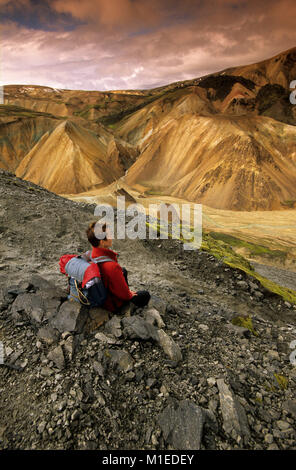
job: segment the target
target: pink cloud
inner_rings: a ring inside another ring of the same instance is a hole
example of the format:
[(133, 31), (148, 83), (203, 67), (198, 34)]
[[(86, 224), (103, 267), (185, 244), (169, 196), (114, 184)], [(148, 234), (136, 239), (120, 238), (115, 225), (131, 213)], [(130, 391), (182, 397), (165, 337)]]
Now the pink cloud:
[(200, 76), (229, 67), (253, 63), (272, 56), (295, 45), (295, 2), (290, 0), (258, 2), (254, 0), (226, 1), (173, 1), (140, 0), (136, 2), (129, 0), (56, 0), (50, 3), (59, 13), (70, 13), (73, 17), (83, 20), (83, 24), (70, 31), (55, 32), (29, 29), (10, 22), (2, 25), (2, 79), (4, 83), (40, 84), (64, 88), (97, 89), (101, 90), (151, 87)]

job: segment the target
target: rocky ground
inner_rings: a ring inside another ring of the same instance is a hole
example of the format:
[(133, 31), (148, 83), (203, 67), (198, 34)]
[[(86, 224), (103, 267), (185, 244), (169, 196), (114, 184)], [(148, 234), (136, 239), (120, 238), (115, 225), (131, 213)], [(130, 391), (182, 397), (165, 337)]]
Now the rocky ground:
[(61, 254), (82, 252), (89, 248), (85, 235), (86, 225), (93, 220), (94, 206), (71, 202), (4, 171), (0, 171), (1, 225), (0, 249), (3, 256), (0, 266), (1, 287), (0, 296), (0, 339), (4, 346), (4, 363), (0, 368), (0, 449), (282, 449), (296, 449), (296, 403), (295, 398), (296, 370), (291, 361), (291, 344), (296, 338), (296, 309), (241, 272), (230, 268), (203, 251), (186, 252), (178, 240), (119, 240), (114, 242), (114, 250), (120, 252), (119, 262), (128, 269), (131, 290), (148, 289), (153, 297), (145, 309), (129, 309), (113, 316), (98, 310), (89, 311), (68, 301), (66, 295), (66, 279), (59, 271), (58, 261)]

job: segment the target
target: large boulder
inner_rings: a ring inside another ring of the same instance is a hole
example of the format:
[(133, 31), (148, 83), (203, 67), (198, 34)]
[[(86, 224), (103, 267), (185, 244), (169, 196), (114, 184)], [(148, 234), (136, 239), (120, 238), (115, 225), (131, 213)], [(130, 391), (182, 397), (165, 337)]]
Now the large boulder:
[(121, 324), (121, 319), (119, 316), (115, 315), (105, 324), (104, 329), (105, 332), (114, 336), (119, 339), (122, 335)]
[(54, 363), (57, 368), (62, 369), (65, 367), (65, 359), (62, 347), (60, 345), (56, 347), (51, 351), (49, 353), (47, 356), (48, 359)]
[(161, 329), (156, 328), (155, 326), (141, 317), (137, 316), (132, 316), (134, 317), (122, 318), (123, 332), (123, 336), (127, 338), (132, 339), (151, 340), (157, 343), (163, 350), (168, 357), (173, 361), (178, 362), (182, 360), (182, 355), (181, 351), (179, 347), (171, 337)]
[(23, 281), (19, 284), (15, 286), (11, 286), (7, 291), (7, 295), (15, 298), (11, 308), (12, 318), (17, 321), (27, 319), (34, 325), (39, 324), (53, 317), (56, 313), (62, 301), (65, 297), (65, 293), (59, 288), (49, 281), (37, 275), (33, 275), (31, 282)]
[(108, 321), (111, 314), (111, 312), (99, 307), (94, 307), (96, 308), (91, 308), (89, 309), (87, 321), (84, 330), (88, 332), (91, 332), (97, 329), (103, 325)]
[(37, 337), (39, 339), (48, 345), (52, 345), (53, 343), (57, 343), (59, 340), (60, 335), (58, 331), (50, 326), (48, 325), (43, 327), (42, 327), (38, 330)]
[(219, 392), (220, 403), (223, 420), (223, 427), (226, 434), (230, 436), (234, 439), (239, 442), (242, 440), (246, 444), (250, 438), (250, 433), (249, 426), (246, 414), (243, 408), (229, 386), (225, 383), (223, 379), (218, 379), (217, 384)]
[(168, 405), (158, 417), (158, 421), (162, 431), (164, 440), (176, 450), (199, 450), (201, 442), (205, 420), (205, 416), (203, 410), (193, 402), (189, 400), (183, 400), (177, 405)]
[[(12, 318), (17, 321), (27, 319), (34, 324), (40, 324), (46, 318), (45, 314), (45, 310), (46, 310), (42, 296), (36, 293), (24, 293), (19, 295), (18, 295), (12, 305), (11, 310)], [(58, 305), (55, 306), (58, 307)]]
[(82, 331), (88, 316), (88, 309), (84, 306), (77, 302), (69, 301), (65, 301), (61, 306), (55, 317), (51, 319), (50, 324), (52, 327), (57, 329), (61, 333), (65, 332), (76, 333), (81, 333)]
[(123, 326), (123, 333), (124, 337), (131, 339), (136, 339), (149, 340), (151, 339), (157, 341), (158, 339), (157, 328), (150, 323), (149, 323), (142, 318), (138, 316), (133, 316), (131, 317), (123, 318), (121, 322)]
[(165, 315), (168, 304), (163, 300), (159, 297), (152, 294), (149, 301), (148, 306), (148, 308), (155, 308), (161, 315)]
[(165, 353), (172, 361), (179, 362), (182, 360), (182, 355), (181, 351), (179, 347), (172, 338), (168, 335), (161, 329), (160, 328), (157, 332), (157, 342), (162, 348)]
[(150, 308), (146, 310), (145, 310), (144, 314), (145, 316), (145, 320), (149, 323), (153, 325), (157, 325), (159, 328), (163, 328), (165, 325), (159, 312), (154, 308)]

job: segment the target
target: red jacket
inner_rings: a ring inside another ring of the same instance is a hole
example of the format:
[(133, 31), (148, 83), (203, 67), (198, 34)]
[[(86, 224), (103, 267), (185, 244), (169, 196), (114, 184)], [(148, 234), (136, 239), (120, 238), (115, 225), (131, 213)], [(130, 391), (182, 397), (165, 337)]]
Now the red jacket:
[(95, 258), (101, 256), (106, 256), (114, 260), (114, 262), (106, 262), (99, 265), (103, 282), (105, 286), (108, 290), (108, 295), (106, 300), (103, 306), (104, 309), (114, 312), (122, 306), (126, 301), (130, 300), (133, 296), (132, 292), (130, 291), (125, 279), (122, 269), (117, 261), (117, 253), (109, 249), (102, 248), (98, 247), (93, 247), (92, 252), (92, 257)]

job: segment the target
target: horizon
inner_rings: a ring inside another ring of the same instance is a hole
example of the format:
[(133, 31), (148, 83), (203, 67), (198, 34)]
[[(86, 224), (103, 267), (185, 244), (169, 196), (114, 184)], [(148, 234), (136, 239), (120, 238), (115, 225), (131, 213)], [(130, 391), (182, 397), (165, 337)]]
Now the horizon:
[[(139, 88), (138, 89), (134, 88), (133, 89), (129, 88), (125, 89), (112, 89), (104, 90), (92, 89), (94, 90), (79, 88), (59, 88), (47, 85), (32, 83), (8, 83), (2, 84), (2, 87), (9, 86), (47, 87), (49, 88), (56, 89), (63, 91), (75, 91), (100, 92), (105, 93), (110, 92), (145, 91), (153, 90), (164, 87), (170, 85), (174, 83), (180, 83), (185, 81), (197, 79), (205, 77), (206, 76), (195, 76), (185, 80), (177, 80), (174, 82), (165, 83), (159, 87), (153, 88), (147, 88), (143, 89)], [(270, 57), (268, 57), (258, 62), (261, 62), (265, 60), (269, 60), (276, 56), (286, 52), (295, 48), (296, 46), (292, 46), (291, 48), (281, 51), (277, 53)], [(220, 73), (227, 70), (231, 68), (230, 66), (226, 69), (221, 69), (211, 72), (212, 74), (216, 73)], [(233, 68), (251, 65), (255, 64), (253, 62), (245, 64), (239, 64)]]
[(115, 0), (85, 0), (81, 2), (75, 0), (0, 0), (1, 50), (2, 57), (0, 78), (2, 85), (44, 86), (67, 90), (100, 91), (114, 91), (147, 90), (201, 77), (227, 69), (257, 63), (295, 47), (296, 39), (294, 24), (295, 2), (291, 0), (266, 0), (258, 3), (254, 0), (214, 0), (210, 2), (185, 0), (181, 4), (175, 0)]

